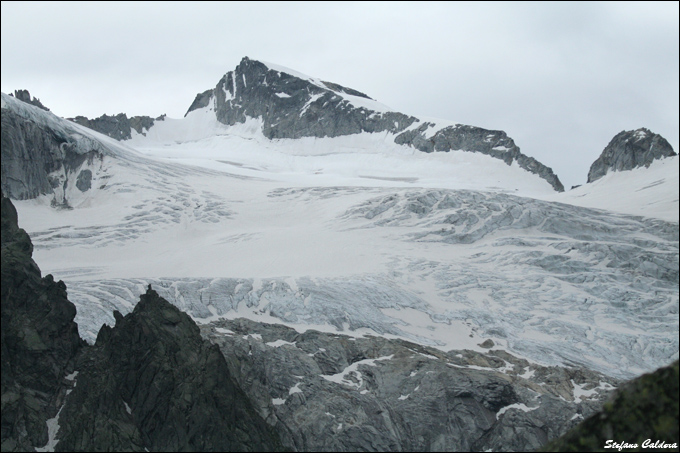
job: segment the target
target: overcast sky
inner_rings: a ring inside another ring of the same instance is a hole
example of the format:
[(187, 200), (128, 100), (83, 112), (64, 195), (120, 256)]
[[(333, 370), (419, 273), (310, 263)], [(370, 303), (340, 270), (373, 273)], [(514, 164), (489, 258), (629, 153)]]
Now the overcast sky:
[(208, 2), (204, 3), (142, 2), (2, 2), (1, 92), (27, 89), (58, 116), (117, 114), (182, 117), (198, 92), (214, 87), (223, 74), (235, 67), (244, 56), (285, 66), (311, 76), (356, 89), (398, 111), (420, 117), (441, 118), (509, 133), (523, 152), (552, 167), (567, 188), (585, 182), (590, 165), (617, 132), (645, 127), (667, 138), (677, 153), (679, 129), (679, 2), (492, 3), (470, 2), (341, 2)]

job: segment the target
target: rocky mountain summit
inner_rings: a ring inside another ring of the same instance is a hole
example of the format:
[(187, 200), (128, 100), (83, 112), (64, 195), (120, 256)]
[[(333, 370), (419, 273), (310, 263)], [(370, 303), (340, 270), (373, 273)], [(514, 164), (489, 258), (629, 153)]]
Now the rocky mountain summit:
[(413, 147), (424, 152), (460, 150), (485, 154), (502, 160), (510, 166), (514, 161), (522, 168), (543, 178), (558, 192), (564, 191), (564, 187), (552, 170), (533, 158), (522, 154), (512, 139), (504, 132), (451, 123), (443, 127), (431, 121), (422, 121), (415, 117), (394, 111), (356, 90), (344, 87), (338, 84), (309, 77), (289, 69), (245, 57), (235, 69), (225, 74), (214, 88), (198, 94), (186, 113), (213, 105), (217, 121), (230, 126), (243, 122), (248, 118), (262, 118), (262, 133), (269, 139), (313, 137), (335, 137), (363, 133), (387, 133), (392, 135), (394, 143)]
[(645, 128), (640, 128), (636, 130), (620, 132), (612, 139), (595, 162), (591, 165), (588, 175), (588, 183), (595, 181), (611, 171), (623, 171), (641, 167), (649, 167), (654, 160), (677, 155), (667, 140)]

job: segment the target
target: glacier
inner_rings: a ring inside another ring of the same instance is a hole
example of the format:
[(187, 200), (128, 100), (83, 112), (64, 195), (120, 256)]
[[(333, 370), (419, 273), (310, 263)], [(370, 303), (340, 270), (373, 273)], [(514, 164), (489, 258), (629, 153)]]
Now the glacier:
[[(199, 94), (183, 119), (115, 116), (68, 121), (3, 93), (3, 193), (14, 197), (20, 223), (33, 240), (18, 230), (15, 207), (3, 198), (3, 288), (22, 284), (20, 277), (5, 281), (5, 232), (14, 232), (47, 275), (42, 281), (62, 297), (68, 322), (75, 350), (82, 347), (81, 363), (66, 364), (55, 384), (67, 403), (44, 393), (35, 428), (6, 439), (51, 452), (55, 445), (95, 445), (108, 429), (89, 432), (81, 421), (99, 417), (114, 429), (104, 448), (183, 448), (184, 411), (164, 419), (162, 426), (177, 426), (176, 433), (158, 436), (159, 445), (119, 432), (118, 425), (139, 426), (140, 415), (155, 410), (138, 378), (153, 388), (174, 382), (174, 373), (157, 373), (150, 382), (147, 366), (176, 371), (205, 346), (220, 365), (219, 378), (232, 379), (285, 446), (297, 451), (414, 450), (532, 450), (559, 436), (601, 408), (607, 396), (625, 380), (678, 359), (678, 159), (671, 147), (647, 146), (666, 140), (646, 129), (620, 132), (603, 153), (618, 162), (638, 162), (638, 149), (647, 156), (637, 168), (593, 164), (601, 178), (567, 192), (551, 169), (521, 152), (508, 134), (441, 120), (420, 119), (394, 111), (362, 93), (275, 65), (244, 59), (236, 69), (225, 74), (215, 88)], [(35, 304), (19, 302), (7, 319), (43, 316), (43, 296)], [(193, 419), (213, 434), (201, 408)], [(122, 364), (118, 378), (98, 380)], [(151, 342), (159, 360), (145, 361)], [(190, 391), (176, 401), (181, 407), (193, 399)], [(141, 331), (133, 328), (142, 318), (152, 322)], [(143, 358), (131, 373), (129, 357)], [(179, 385), (166, 388), (186, 390), (186, 374)]]
[[(462, 152), (419, 154), (384, 140), (384, 134), (268, 141), (258, 133), (258, 119), (231, 128), (199, 120), (206, 110), (160, 124), (172, 132), (163, 135), (162, 128), (120, 143), (73, 124), (84, 137), (93, 137), (109, 147), (100, 165), (93, 169), (93, 190), (69, 195), (73, 209), (52, 209), (48, 196), (16, 202), (22, 224), (34, 241), (36, 258), (45, 272), (67, 282), (70, 298), (78, 307), (77, 321), (83, 337), (93, 342), (102, 323), (113, 324), (112, 310), (129, 313), (136, 296), (150, 283), (161, 295), (202, 323), (239, 317), (284, 324), (303, 331), (313, 328), (356, 335), (379, 334), (439, 348), (485, 351), (481, 344), (490, 339), (499, 348), (541, 364), (581, 365), (617, 378), (630, 377), (663, 365), (678, 357), (678, 222), (570, 204), (569, 193), (555, 195), (548, 184), (525, 171), (486, 156)], [(173, 121), (190, 131), (180, 141)]]
[[(96, 154), (96, 158), (78, 159), (50, 175), (54, 190), (37, 198), (15, 201), (21, 224), (31, 236), (41, 268), (67, 284), (70, 300), (77, 304), (80, 335), (93, 343), (102, 324), (114, 324), (113, 310), (129, 314), (138, 295), (151, 283), (158, 293), (203, 325), (243, 317), (256, 321), (282, 324), (302, 332), (313, 329), (362, 337), (370, 334), (403, 339), (443, 350), (487, 351), (490, 345), (539, 364), (582, 366), (616, 378), (628, 378), (664, 365), (678, 357), (678, 156), (666, 157), (644, 168), (609, 172), (600, 179), (567, 192), (556, 193), (561, 184), (548, 168), (524, 155), (503, 131), (488, 131), (441, 120), (421, 120), (398, 113), (357, 91), (245, 58), (235, 71), (225, 74), (215, 89), (199, 94), (183, 119), (161, 118), (121, 142), (2, 94), (2, 109), (36, 125), (57, 132), (60, 153)], [(314, 115), (330, 120), (346, 114), (366, 119), (371, 127), (346, 123), (349, 132), (319, 130)], [(304, 116), (304, 125), (291, 136), (277, 121), (292, 122)], [(481, 138), (479, 153), (454, 147)]]

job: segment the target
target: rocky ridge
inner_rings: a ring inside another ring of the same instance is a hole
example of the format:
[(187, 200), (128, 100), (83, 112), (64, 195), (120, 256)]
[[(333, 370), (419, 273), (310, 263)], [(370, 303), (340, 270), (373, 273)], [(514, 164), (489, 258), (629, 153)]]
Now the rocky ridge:
[(125, 316), (115, 311), (116, 326), (102, 326), (95, 344), (79, 360), (75, 387), (59, 414), (64, 421), (59, 432), (58, 451), (281, 451), (280, 442), (269, 426), (254, 411), (248, 399), (232, 379), (224, 358), (218, 348), (202, 340), (197, 326), (191, 318), (163, 299), (149, 287), (131, 313)]
[(263, 135), (270, 139), (313, 137), (333, 137), (363, 133), (386, 132), (393, 135), (395, 144), (410, 146), (424, 152), (460, 150), (482, 153), (502, 160), (510, 166), (514, 161), (522, 168), (543, 178), (557, 191), (564, 191), (563, 186), (552, 170), (534, 159), (522, 154), (512, 139), (504, 132), (457, 124), (441, 127), (433, 123), (394, 111), (358, 91), (333, 83), (311, 78), (287, 69), (264, 63), (245, 57), (235, 69), (225, 74), (214, 88), (198, 94), (187, 112), (213, 105), (217, 121), (230, 126), (243, 122), (248, 118), (261, 118)]
[(15, 90), (14, 94), (10, 94), (10, 95), (23, 102), (33, 105), (46, 111), (50, 111), (50, 109), (43, 105), (41, 101), (37, 98), (31, 96), (29, 90)]
[(131, 138), (133, 129), (138, 134), (145, 135), (147, 130), (151, 128), (157, 121), (164, 121), (165, 115), (154, 118), (147, 116), (133, 116), (128, 118), (124, 112), (119, 114), (110, 116), (105, 114), (97, 118), (89, 119), (83, 116), (78, 116), (68, 119), (71, 121), (94, 130), (117, 140), (127, 140)]
[(623, 131), (617, 134), (604, 149), (598, 159), (594, 161), (589, 170), (587, 183), (591, 183), (602, 177), (610, 171), (623, 171), (641, 167), (649, 167), (654, 160), (677, 155), (671, 145), (661, 136), (645, 128), (629, 131)]

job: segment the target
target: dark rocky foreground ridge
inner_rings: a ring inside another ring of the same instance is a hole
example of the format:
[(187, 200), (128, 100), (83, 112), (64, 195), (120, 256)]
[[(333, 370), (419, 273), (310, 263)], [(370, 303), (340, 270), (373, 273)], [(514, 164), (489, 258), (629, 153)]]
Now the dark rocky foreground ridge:
[(74, 370), (76, 358), (85, 345), (78, 335), (77, 325), (73, 322), (76, 312), (75, 306), (66, 298), (66, 288), (63, 282), (55, 282), (50, 274), (41, 279), (40, 269), (32, 259), (33, 246), (27, 233), (17, 225), (17, 213), (11, 202), (2, 195), (1, 275), (2, 363), (2, 451), (30, 451), (35, 446), (45, 445), (48, 439), (46, 421), (56, 415), (65, 394), (63, 379)]
[(215, 322), (199, 329), (193, 321), (149, 288), (130, 315), (115, 314), (116, 326), (103, 326), (93, 347), (79, 339), (73, 319), (75, 308), (66, 298), (65, 284), (42, 277), (31, 257), (32, 247), (28, 235), (18, 227), (16, 211), (7, 197), (2, 197), (2, 451), (54, 450), (59, 451), (181, 451), (269, 451), (287, 448), (299, 451), (460, 451), (471, 450), (522, 451), (539, 448), (600, 408), (614, 381), (583, 369), (539, 366), (503, 352), (441, 351), (400, 340), (371, 337), (357, 338), (311, 331), (301, 333), (289, 328), (241, 319)]
[(619, 132), (610, 142), (595, 162), (591, 165), (588, 175), (588, 183), (595, 181), (611, 171), (623, 171), (641, 167), (649, 167), (654, 160), (677, 155), (667, 140), (645, 128), (635, 130)]
[(225, 360), (218, 348), (203, 340), (195, 323), (185, 314), (161, 298), (150, 287), (131, 314), (124, 317), (117, 312), (115, 327), (103, 326), (94, 346), (88, 346), (80, 338), (74, 321), (75, 307), (66, 299), (66, 288), (63, 282), (54, 282), (51, 274), (41, 279), (39, 269), (31, 257), (32, 245), (27, 233), (18, 227), (16, 210), (4, 193), (2, 199), (2, 451), (32, 451), (38, 447), (46, 451), (195, 451), (282, 451), (278, 436), (254, 410), (248, 399), (231, 377)]
[(86, 350), (77, 363), (78, 374), (74, 381), (75, 387), (59, 414), (66, 422), (59, 430), (57, 450), (66, 451), (276, 451), (282, 449), (278, 436), (255, 411), (250, 402), (233, 380), (220, 350), (201, 338), (198, 328), (191, 318), (163, 299), (149, 287), (132, 312), (124, 317), (115, 311), (116, 325), (112, 328), (104, 324), (94, 346)]

